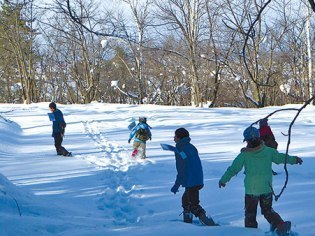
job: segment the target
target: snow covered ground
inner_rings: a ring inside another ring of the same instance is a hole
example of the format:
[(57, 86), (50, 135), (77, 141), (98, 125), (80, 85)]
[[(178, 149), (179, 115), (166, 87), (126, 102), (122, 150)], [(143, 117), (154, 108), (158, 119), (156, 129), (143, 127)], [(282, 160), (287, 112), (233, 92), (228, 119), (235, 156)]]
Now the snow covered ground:
[[(218, 189), (218, 180), (243, 146), (242, 133), (247, 126), (279, 108), (298, 108), (302, 105), (288, 105), (284, 107), (271, 107), (260, 109), (216, 108), (217, 109), (144, 105), (142, 106), (92, 103), (88, 105), (58, 105), (64, 116), (67, 123), (66, 134), (63, 145), (75, 155), (71, 158), (56, 156), (51, 135), (51, 123), (48, 118), (48, 103), (25, 105), (0, 104), (0, 235), (154, 235), (223, 235), (244, 236), (265, 235), (269, 228), (267, 221), (258, 213), (259, 229), (247, 229), (243, 227), (244, 209), (244, 201), (243, 172), (239, 174), (230, 181), (224, 189)], [(293, 127), (290, 149), (290, 154), (302, 157), (304, 161), (303, 165), (288, 166), (289, 172), (289, 183), (279, 201), (274, 202), (274, 207), (285, 220), (292, 220), (292, 230), (298, 232), (300, 236), (315, 235), (315, 150), (314, 146), (315, 132), (315, 107), (308, 106), (300, 115)], [(174, 156), (172, 152), (164, 151), (160, 148), (160, 143), (174, 144), (173, 139), (175, 128), (184, 127), (190, 131), (192, 142), (199, 150), (204, 170), (205, 186), (200, 192), (201, 204), (217, 223), (221, 223), (220, 227), (199, 226), (197, 218), (192, 225), (182, 223), (181, 208), (181, 197), (183, 189), (176, 195), (170, 192), (176, 174)], [(130, 157), (132, 145), (127, 143), (129, 132), (127, 128), (131, 117), (148, 116), (148, 123), (152, 126), (153, 140), (147, 144), (147, 160), (141, 160)], [(280, 133), (287, 133), (289, 125), (296, 112), (288, 111), (275, 114), (269, 121), (279, 144), (279, 151), (285, 152), (287, 138)], [(285, 173), (282, 165), (272, 167), (280, 174), (274, 177), (274, 191), (279, 192), (284, 183)]]

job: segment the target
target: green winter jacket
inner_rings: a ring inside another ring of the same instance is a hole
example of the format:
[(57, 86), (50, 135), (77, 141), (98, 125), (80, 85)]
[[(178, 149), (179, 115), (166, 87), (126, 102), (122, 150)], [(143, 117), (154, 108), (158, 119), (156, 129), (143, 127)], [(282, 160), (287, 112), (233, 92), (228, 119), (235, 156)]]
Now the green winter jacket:
[[(244, 166), (245, 170), (245, 177), (244, 181), (245, 189), (245, 194), (256, 195), (256, 196), (272, 192), (271, 188), (272, 184), (272, 162), (278, 164), (285, 162), (285, 154), (279, 153), (276, 149), (268, 147), (262, 144), (257, 147), (253, 148), (243, 148), (240, 153), (235, 159), (230, 167), (229, 167), (219, 181), (225, 184), (234, 176), (241, 171)], [(288, 156), (287, 164), (296, 164), (296, 156)]]

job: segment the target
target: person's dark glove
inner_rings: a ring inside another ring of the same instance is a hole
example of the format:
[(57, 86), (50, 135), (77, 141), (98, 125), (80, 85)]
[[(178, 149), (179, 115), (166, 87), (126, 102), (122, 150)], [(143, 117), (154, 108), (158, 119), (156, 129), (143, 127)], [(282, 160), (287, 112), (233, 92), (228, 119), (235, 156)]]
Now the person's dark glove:
[(175, 183), (173, 187), (171, 189), (171, 193), (172, 191), (175, 195), (177, 193), (180, 186), (179, 184)]
[(149, 137), (150, 141), (152, 140), (152, 137)]
[(226, 184), (220, 181), (219, 182), (219, 188), (227, 186), (226, 185)]
[(128, 143), (132, 142), (131, 141), (131, 139), (128, 139)]
[(301, 165), (303, 162), (303, 160), (301, 158), (297, 157), (296, 158), (296, 164), (297, 164)]

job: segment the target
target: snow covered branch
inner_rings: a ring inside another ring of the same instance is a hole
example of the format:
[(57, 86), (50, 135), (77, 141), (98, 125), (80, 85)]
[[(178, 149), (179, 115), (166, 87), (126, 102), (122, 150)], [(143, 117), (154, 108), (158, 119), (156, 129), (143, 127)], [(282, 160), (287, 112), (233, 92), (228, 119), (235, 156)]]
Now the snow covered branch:
[(121, 93), (133, 99), (138, 99), (138, 96), (133, 94), (131, 94), (128, 92), (123, 91), (118, 85), (119, 81), (111, 81), (111, 88), (112, 86), (115, 90), (116, 89)]

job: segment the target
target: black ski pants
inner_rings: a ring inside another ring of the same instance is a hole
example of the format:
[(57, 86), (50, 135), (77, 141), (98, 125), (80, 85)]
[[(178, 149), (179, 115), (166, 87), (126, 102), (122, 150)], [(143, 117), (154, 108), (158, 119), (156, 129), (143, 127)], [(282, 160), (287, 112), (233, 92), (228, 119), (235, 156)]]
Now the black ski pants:
[(57, 152), (57, 155), (61, 155), (66, 156), (70, 153), (62, 146), (63, 138), (62, 134), (59, 132), (57, 133), (55, 133), (54, 136), (55, 147)]
[(190, 187), (186, 187), (182, 197), (182, 206), (184, 210), (185, 211), (189, 211), (193, 213), (196, 217), (198, 217), (204, 214), (205, 214), (205, 210), (198, 204), (200, 203), (199, 196), (199, 190), (203, 188), (203, 185), (197, 185), (199, 186)]
[(259, 196), (250, 195), (246, 194), (245, 197), (245, 227), (253, 228), (257, 228), (258, 226), (256, 219), (258, 202), (260, 203), (261, 211), (261, 212), (269, 223), (271, 224), (271, 226), (275, 228), (279, 223), (283, 222), (283, 221), (279, 214), (273, 210), (272, 205), (272, 193), (268, 193), (268, 194), (259, 195)]

